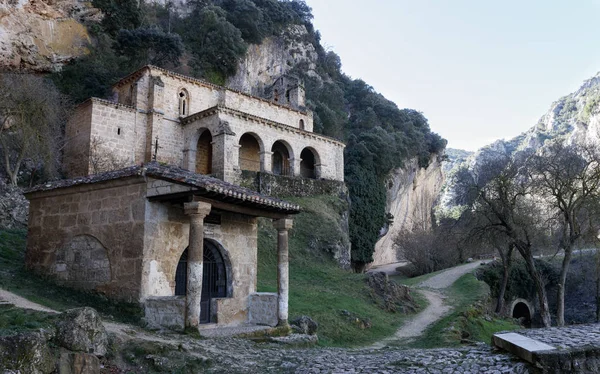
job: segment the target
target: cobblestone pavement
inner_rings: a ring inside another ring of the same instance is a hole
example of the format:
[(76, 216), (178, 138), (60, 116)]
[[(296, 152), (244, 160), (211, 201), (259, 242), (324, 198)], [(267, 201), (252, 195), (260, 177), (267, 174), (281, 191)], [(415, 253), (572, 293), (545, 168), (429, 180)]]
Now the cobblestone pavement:
[(269, 343), (258, 344), (240, 339), (227, 338), (212, 340), (189, 341), (181, 347), (191, 353), (208, 359), (213, 363), (208, 372), (215, 373), (287, 373), (314, 374), (371, 373), (375, 374), (398, 373), (489, 373), (497, 374), (510, 373), (529, 373), (527, 365), (506, 354), (498, 353), (484, 344), (470, 348), (450, 349), (409, 350), (396, 348), (374, 349), (299, 348), (287, 348)]
[(513, 331), (517, 333), (542, 342), (560, 349), (578, 348), (582, 348), (586, 346), (600, 346), (600, 324), (581, 324), (562, 327), (555, 327), (540, 329), (532, 329)]

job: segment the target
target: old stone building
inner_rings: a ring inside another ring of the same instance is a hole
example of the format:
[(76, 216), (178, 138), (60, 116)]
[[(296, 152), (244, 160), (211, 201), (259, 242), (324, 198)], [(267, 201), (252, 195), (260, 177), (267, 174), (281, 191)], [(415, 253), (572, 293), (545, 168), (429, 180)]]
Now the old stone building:
[(65, 150), (65, 167), (70, 177), (85, 175), (105, 169), (104, 164), (133, 165), (154, 160), (203, 174), (210, 174), (228, 182), (237, 182), (242, 170), (259, 171), (276, 174), (343, 181), (343, 142), (313, 133), (313, 115), (305, 106), (304, 88), (296, 78), (282, 75), (265, 93), (265, 98), (259, 98), (152, 66), (147, 66), (124, 78), (114, 86), (115, 98), (114, 102), (92, 98), (80, 105), (67, 126), (66, 133), (68, 144)]
[[(31, 201), (26, 261), (29, 268), (52, 277), (67, 286), (100, 291), (111, 297), (143, 303), (149, 325), (175, 327), (197, 327), (200, 323), (287, 325), (288, 311), (288, 263), (287, 234), (292, 225), (292, 215), (299, 213), (299, 207), (239, 186), (244, 171), (313, 179), (327, 179), (329, 183), (343, 183), (343, 143), (314, 133), (312, 113), (304, 108), (304, 89), (296, 78), (285, 76), (277, 80), (261, 99), (154, 67), (148, 66), (121, 80), (114, 86), (115, 102), (92, 98), (80, 105), (68, 124), (64, 164), (70, 179), (52, 182), (30, 189), (25, 196)], [(278, 258), (278, 293), (257, 293), (257, 217), (271, 218), (277, 234)]]

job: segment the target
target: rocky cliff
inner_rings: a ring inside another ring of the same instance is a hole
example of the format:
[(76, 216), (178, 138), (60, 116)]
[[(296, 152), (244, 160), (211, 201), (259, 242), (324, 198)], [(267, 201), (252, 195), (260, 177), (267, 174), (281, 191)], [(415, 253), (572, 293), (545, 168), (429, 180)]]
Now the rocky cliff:
[(227, 80), (227, 86), (241, 91), (260, 96), (264, 93), (264, 88), (273, 84), (276, 78), (287, 73), (296, 66), (301, 65), (306, 71), (309, 76), (317, 78), (320, 76), (315, 72), (318, 56), (314, 45), (307, 40), (308, 31), (304, 25), (293, 25), (280, 36), (267, 38), (260, 45), (250, 44), (245, 57), (239, 62), (236, 75)]
[(432, 220), (432, 212), (442, 188), (444, 177), (442, 170), (442, 162), (440, 156), (434, 155), (431, 160), (430, 165), (426, 168), (419, 168), (417, 159), (413, 159), (402, 168), (397, 168), (390, 173), (387, 182), (386, 211), (393, 216), (393, 222), (387, 227), (382, 230), (382, 235), (375, 247), (373, 266), (396, 262), (401, 255), (397, 253), (397, 248), (394, 242), (395, 237), (403, 230), (410, 230), (417, 226), (427, 229), (431, 228)]
[(600, 145), (600, 72), (597, 75), (585, 81), (577, 91), (563, 97), (551, 104), (550, 108), (533, 127), (516, 137), (508, 140), (499, 140), (480, 149), (475, 153), (462, 160), (453, 164), (453, 170), (448, 171), (448, 182), (444, 187), (440, 200), (440, 204), (436, 209), (438, 216), (451, 216), (456, 217), (461, 208), (453, 203), (454, 187), (452, 180), (452, 173), (460, 167), (466, 167), (471, 170), (475, 170), (482, 161), (490, 157), (495, 157), (499, 155), (511, 155), (524, 150), (536, 150), (544, 146), (546, 141), (554, 139), (568, 143)]
[(84, 23), (101, 18), (101, 14), (88, 3), (75, 0), (0, 0), (0, 65), (3, 69), (24, 71), (47, 72), (56, 70), (65, 63), (80, 55), (86, 53), (86, 46), (90, 41), (88, 33)]

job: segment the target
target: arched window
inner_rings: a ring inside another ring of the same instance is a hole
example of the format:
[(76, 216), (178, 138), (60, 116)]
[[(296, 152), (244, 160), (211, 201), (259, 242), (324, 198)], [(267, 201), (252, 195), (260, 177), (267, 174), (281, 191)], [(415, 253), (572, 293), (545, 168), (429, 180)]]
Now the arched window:
[(186, 90), (181, 90), (179, 93), (179, 112), (180, 116), (187, 116), (189, 113), (189, 96)]
[(283, 142), (278, 141), (273, 144), (271, 151), (272, 153), (272, 173), (276, 175), (291, 175), (290, 160), (290, 154), (287, 148)]
[(299, 127), (301, 130), (305, 130), (305, 124), (303, 119), (300, 119), (299, 122)]
[(196, 163), (195, 172), (199, 174), (203, 174), (207, 175), (212, 173), (212, 137), (209, 130), (204, 130), (204, 131), (199, 138), (197, 143), (196, 154)]
[(251, 134), (247, 133), (240, 138), (239, 145), (240, 145), (239, 156), (239, 166), (241, 170), (257, 171), (255, 172), (261, 171), (260, 158), (260, 145), (256, 137)]
[(305, 148), (301, 153), (300, 174), (302, 177), (314, 179), (318, 177), (316, 167), (318, 156), (315, 151), (309, 148)]

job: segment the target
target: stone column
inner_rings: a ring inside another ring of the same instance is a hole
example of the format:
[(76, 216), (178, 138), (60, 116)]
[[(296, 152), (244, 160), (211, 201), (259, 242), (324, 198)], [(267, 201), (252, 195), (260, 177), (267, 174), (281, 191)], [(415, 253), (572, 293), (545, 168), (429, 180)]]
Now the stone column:
[(290, 168), (291, 168), (290, 172), (290, 176), (300, 176), (301, 174), (301, 167), (300, 167), (302, 159), (299, 157), (297, 157), (293, 159), (289, 159)]
[(272, 173), (272, 158), (273, 152), (267, 151), (265, 151), (260, 153), (261, 167), (261, 172)]
[(199, 324), (201, 300), (203, 269), (203, 262), (204, 218), (210, 213), (211, 205), (204, 202), (191, 202), (184, 204), (184, 208), (185, 214), (190, 216), (190, 225), (187, 268), (186, 314), (185, 317), (185, 324), (186, 328), (197, 328)]
[(288, 313), (289, 291), (289, 265), (288, 242), (288, 231), (291, 227), (292, 229), (293, 219), (285, 219), (273, 220), (273, 225), (278, 231), (277, 239), (278, 261), (278, 326), (288, 326)]

